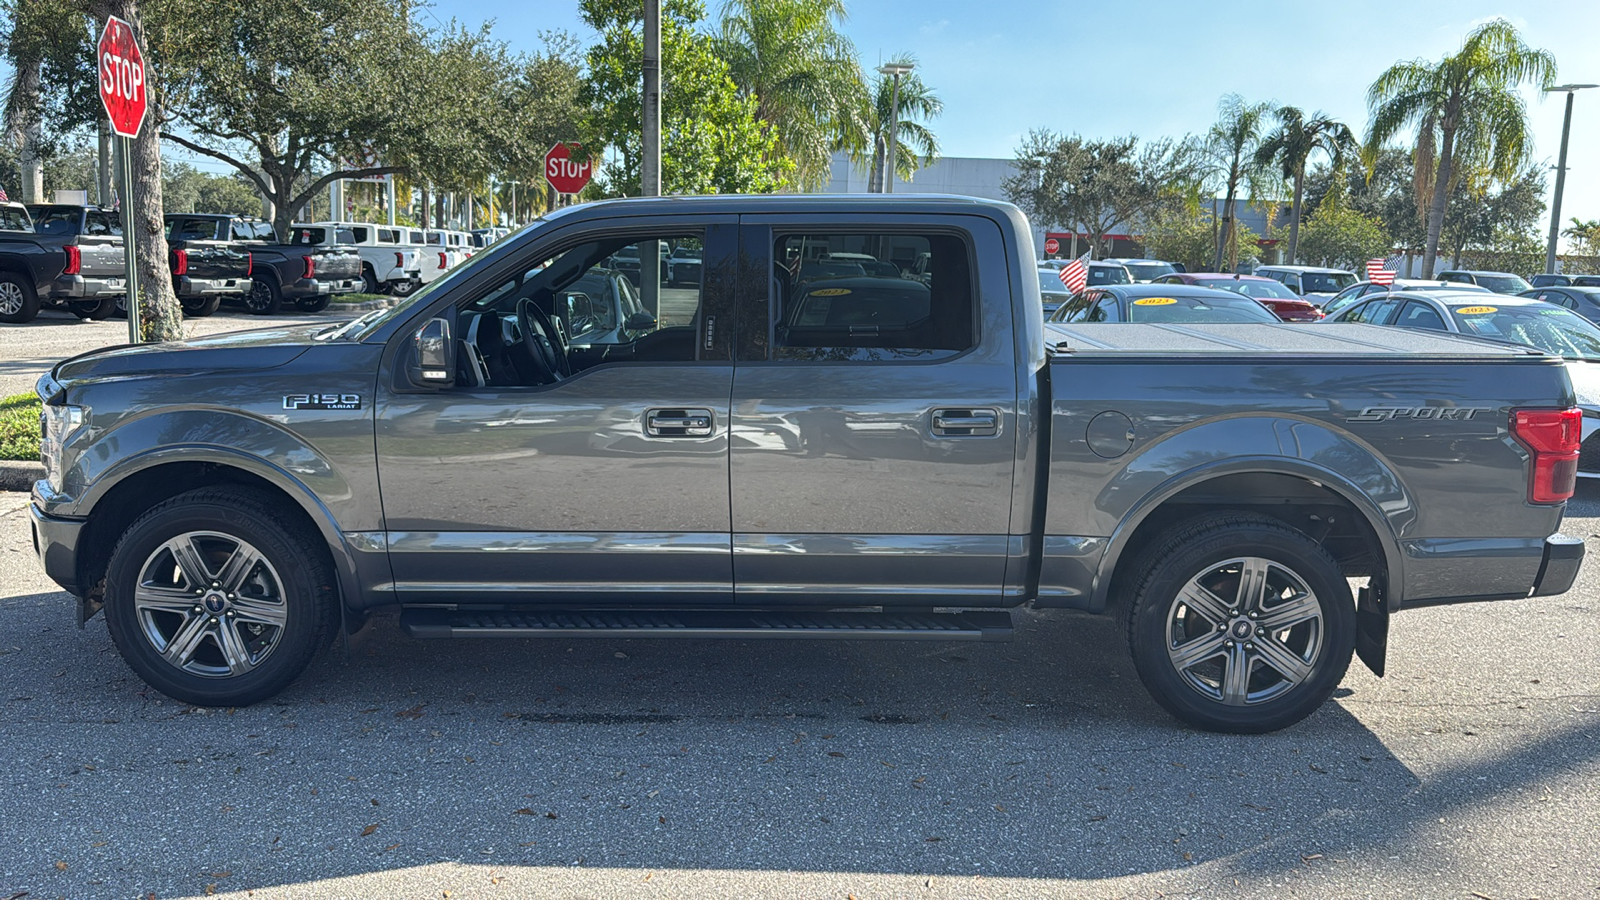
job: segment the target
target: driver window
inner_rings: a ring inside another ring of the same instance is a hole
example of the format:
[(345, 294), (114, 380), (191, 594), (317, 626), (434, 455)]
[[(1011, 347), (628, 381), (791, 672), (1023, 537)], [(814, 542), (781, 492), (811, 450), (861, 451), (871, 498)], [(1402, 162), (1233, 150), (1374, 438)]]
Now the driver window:
[[(597, 365), (634, 362), (684, 362), (697, 360), (696, 326), (701, 305), (701, 235), (679, 234), (632, 241), (626, 236), (594, 239), (533, 263), (519, 275), (464, 306), (459, 315), (466, 385), (548, 385)], [(482, 359), (481, 378), (471, 363)]]

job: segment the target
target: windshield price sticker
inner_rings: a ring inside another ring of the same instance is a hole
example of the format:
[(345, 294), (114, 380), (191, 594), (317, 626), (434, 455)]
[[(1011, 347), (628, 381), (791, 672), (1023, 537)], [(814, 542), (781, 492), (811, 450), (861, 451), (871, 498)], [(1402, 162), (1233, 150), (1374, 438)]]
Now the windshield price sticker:
[(1456, 310), (1457, 313), (1463, 315), (1477, 315), (1490, 314), (1498, 312), (1498, 308), (1489, 306), (1472, 306), (1468, 307), (1463, 307)]
[(1134, 301), (1134, 305), (1139, 306), (1158, 306), (1173, 305), (1177, 302), (1174, 298), (1156, 297), (1138, 299)]
[(853, 292), (849, 289), (843, 288), (830, 288), (826, 289), (816, 290), (810, 292), (810, 296), (815, 297), (828, 297), (848, 295)]

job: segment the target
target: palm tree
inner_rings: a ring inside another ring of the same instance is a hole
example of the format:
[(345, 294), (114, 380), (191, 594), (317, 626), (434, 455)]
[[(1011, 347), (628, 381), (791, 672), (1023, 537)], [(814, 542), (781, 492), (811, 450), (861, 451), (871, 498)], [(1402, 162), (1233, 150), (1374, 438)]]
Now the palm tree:
[(1302, 110), (1292, 106), (1281, 106), (1274, 113), (1279, 123), (1278, 127), (1262, 141), (1256, 152), (1255, 163), (1264, 166), (1277, 165), (1286, 180), (1292, 181), (1291, 228), (1287, 257), (1291, 263), (1297, 258), (1298, 243), (1305, 176), (1310, 156), (1319, 149), (1329, 155), (1335, 173), (1342, 173), (1346, 154), (1358, 149), (1357, 141), (1348, 126), (1319, 112), (1308, 118)]
[(1527, 46), (1510, 23), (1498, 18), (1470, 32), (1460, 51), (1435, 63), (1418, 60), (1400, 62), (1389, 68), (1370, 86), (1367, 97), (1371, 120), (1365, 153), (1370, 157), (1405, 127), (1416, 127), (1413, 161), (1419, 216), (1428, 224), (1422, 277), (1432, 278), (1448, 198), (1462, 170), (1484, 171), (1502, 181), (1514, 178), (1530, 152), (1526, 107), (1517, 89), (1528, 81), (1544, 88), (1553, 85), (1558, 68), (1552, 54)]
[(844, 0), (729, 0), (723, 9), (718, 45), (741, 92), (758, 100), (757, 116), (776, 132), (781, 145), (796, 164), (796, 179), (802, 188), (814, 188), (826, 183), (831, 171), (831, 153), (838, 148), (861, 148), (866, 142), (867, 88), (853, 44), (836, 29), (846, 15)]
[(1235, 208), (1239, 189), (1242, 184), (1253, 198), (1257, 194), (1264, 168), (1255, 162), (1255, 154), (1261, 142), (1265, 123), (1272, 107), (1265, 103), (1249, 104), (1236, 94), (1227, 94), (1219, 102), (1219, 118), (1199, 145), (1200, 158), (1209, 178), (1220, 178), (1225, 185), (1225, 199), (1221, 228), (1212, 266), (1214, 271), (1222, 271), (1225, 251), (1230, 271), (1237, 263)]
[[(909, 180), (918, 169), (932, 163), (939, 154), (939, 142), (931, 129), (917, 120), (930, 120), (942, 114), (942, 100), (913, 72), (900, 77), (898, 97), (898, 123), (894, 128), (896, 135), (896, 177)], [(870, 106), (866, 110), (867, 130), (871, 151), (868, 192), (883, 191), (883, 175), (891, 125), (895, 116), (894, 77), (880, 74), (873, 87)], [(915, 65), (915, 58), (906, 53), (891, 59), (890, 65)], [(854, 150), (851, 155), (858, 165), (867, 162), (863, 146)]]

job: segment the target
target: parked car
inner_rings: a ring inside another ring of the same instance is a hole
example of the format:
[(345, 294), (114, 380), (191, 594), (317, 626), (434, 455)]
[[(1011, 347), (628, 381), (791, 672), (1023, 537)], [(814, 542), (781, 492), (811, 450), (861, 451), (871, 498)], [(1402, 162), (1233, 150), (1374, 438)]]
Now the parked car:
[(1057, 308), (1071, 299), (1073, 295), (1067, 288), (1060, 278), (1059, 269), (1046, 267), (1040, 267), (1038, 271), (1042, 301), (1045, 315), (1047, 319), (1054, 313)]
[(1341, 291), (1322, 306), (1323, 313), (1330, 316), (1347, 307), (1355, 301), (1367, 296), (1404, 291), (1458, 292), (1463, 291), (1488, 292), (1488, 289), (1474, 285), (1418, 279), (1395, 279), (1391, 285), (1383, 285), (1368, 281), (1360, 281)]
[(1518, 296), (1536, 299), (1564, 307), (1591, 321), (1600, 322), (1600, 286), (1571, 286), (1560, 287), (1534, 288), (1523, 292)]
[(1575, 275), (1542, 273), (1530, 276), (1528, 280), (1532, 287), (1548, 287), (1552, 286), (1561, 287), (1567, 286), (1590, 287), (1600, 287), (1600, 275)]
[[(686, 243), (681, 243), (673, 247), (666, 263), (666, 283), (674, 284), (700, 285), (703, 263), (701, 247)], [(874, 260), (874, 264), (890, 266), (898, 276), (898, 268), (889, 263), (878, 263)]]
[(1330, 268), (1290, 265), (1257, 267), (1253, 274), (1279, 281), (1300, 297), (1320, 307), (1341, 291), (1356, 283), (1358, 277), (1352, 272)]
[(114, 313), (117, 299), (125, 294), (126, 265), (119, 217), (96, 207), (54, 204), (25, 206), (14, 203), (0, 204), (5, 224), (0, 230), (0, 323), (23, 323), (33, 320), (42, 306), (65, 309), (82, 319), (104, 319)]
[(1530, 284), (1520, 276), (1512, 273), (1477, 270), (1446, 270), (1437, 274), (1438, 279), (1445, 282), (1477, 285), (1495, 293), (1515, 295), (1530, 288)]
[(246, 309), (258, 315), (271, 315), (277, 313), (284, 302), (292, 302), (301, 312), (316, 312), (326, 308), (333, 295), (357, 291), (361, 288), (359, 256), (351, 249), (326, 244), (300, 232), (317, 227), (304, 225), (292, 226), (286, 240), (280, 244), (271, 225), (265, 222), (244, 220), (253, 239), (242, 243), (253, 255), (252, 290), (245, 298)]
[[(487, 250), (434, 289), (334, 329), (282, 328), (96, 351), (59, 363), (40, 380), (45, 477), (34, 485), (28, 514), (44, 571), (76, 599), (80, 624), (103, 609), (117, 651), (150, 686), (185, 703), (229, 707), (267, 700), (300, 676), (333, 635), (388, 607), (412, 637), (841, 638), (1001, 641), (1013, 632), (1009, 609), (1025, 605), (1117, 615), (1141, 680), (1163, 707), (1194, 727), (1245, 733), (1282, 729), (1313, 713), (1334, 693), (1355, 653), (1382, 674), (1389, 616), (1410, 607), (1559, 594), (1575, 584), (1586, 544), (1559, 533), (1578, 443), (1569, 377), (1545, 355), (1456, 336), (1282, 325), (1258, 304), (1259, 326), (1044, 326), (1033, 279), (1014, 279), (1032, 228), (1014, 206), (969, 198), (799, 195), (612, 200), (571, 206)], [(708, 282), (754, 293), (707, 292), (696, 315), (628, 342), (574, 349), (551, 319), (559, 292), (604, 268), (617, 248), (670, 236), (705, 240)], [(815, 234), (839, 249), (887, 238), (928, 255), (929, 280), (864, 276), (806, 285), (786, 273), (787, 249)], [(486, 384), (461, 364), (463, 354), (500, 359)], [(1469, 633), (1498, 627), (1466, 608), (1452, 617)], [(1247, 304), (1250, 298), (1219, 291), (1207, 301)]]
[(1128, 272), (1134, 283), (1151, 283), (1165, 275), (1173, 274), (1178, 272), (1177, 268), (1171, 263), (1165, 261), (1149, 259), (1123, 258), (1107, 258), (1105, 262), (1122, 265)]
[(1390, 294), (1367, 299), (1329, 320), (1335, 323), (1362, 323), (1457, 333), (1487, 340), (1530, 347), (1564, 359), (1583, 417), (1581, 427), (1582, 453), (1578, 461), (1578, 474), (1585, 477), (1600, 477), (1600, 437), (1593, 437), (1600, 428), (1600, 326), (1568, 309), (1525, 296), (1485, 295), (1481, 292), (1431, 292), (1416, 294)]
[[(243, 220), (220, 223), (215, 215), (168, 214), (164, 217), (174, 291), (186, 316), (205, 317), (216, 312), (225, 297), (245, 297), (253, 290), (253, 256), (245, 246), (253, 241), (255, 230)], [(225, 227), (228, 233), (219, 239), (218, 235)]]
[[(1108, 261), (1091, 261), (1086, 264), (1087, 274), (1087, 286), (1122, 284), (1133, 284), (1134, 280), (1128, 270), (1119, 263)], [(1072, 260), (1051, 259), (1042, 261), (1039, 266), (1059, 270), (1065, 268)]]
[(1255, 299), (1233, 292), (1186, 285), (1115, 285), (1089, 289), (1055, 311), (1048, 321), (1066, 323), (1107, 323), (1126, 322), (1160, 324), (1209, 323), (1277, 323), (1281, 321), (1273, 312)]
[(1284, 285), (1276, 280), (1250, 275), (1211, 273), (1176, 273), (1160, 276), (1155, 284), (1184, 284), (1234, 292), (1257, 300), (1285, 322), (1315, 322), (1323, 319), (1323, 314), (1314, 304), (1298, 297)]
[(332, 239), (328, 243), (349, 246), (361, 259), (362, 291), (371, 294), (387, 293), (406, 297), (421, 286), (421, 256), (428, 250), (412, 246), (406, 238), (406, 230), (399, 227), (364, 223), (323, 221), (311, 224), (327, 228), (321, 234)]

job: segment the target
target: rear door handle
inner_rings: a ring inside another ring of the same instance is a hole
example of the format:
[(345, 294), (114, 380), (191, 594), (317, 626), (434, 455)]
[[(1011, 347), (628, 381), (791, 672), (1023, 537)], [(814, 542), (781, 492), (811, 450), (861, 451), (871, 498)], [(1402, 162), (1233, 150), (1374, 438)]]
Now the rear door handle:
[(998, 432), (999, 414), (997, 410), (984, 408), (952, 408), (934, 410), (931, 419), (931, 431), (935, 436), (946, 437), (981, 437), (996, 436)]
[(714, 430), (714, 417), (711, 409), (697, 408), (672, 408), (647, 410), (645, 417), (645, 430), (648, 436), (668, 438), (690, 438), (711, 436)]

